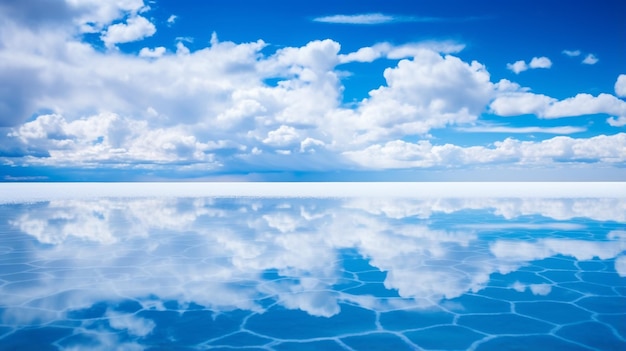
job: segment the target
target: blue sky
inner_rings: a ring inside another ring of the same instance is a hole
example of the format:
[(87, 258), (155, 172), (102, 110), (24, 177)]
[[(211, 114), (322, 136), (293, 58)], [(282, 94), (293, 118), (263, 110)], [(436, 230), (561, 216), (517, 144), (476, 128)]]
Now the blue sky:
[(162, 179), (251, 180), (626, 180), (626, 25), (623, 20), (626, 4), (622, 1), (398, 1), (164, 1), (27, 0), (0, 2), (0, 81), (0, 177), (4, 180), (158, 180)]

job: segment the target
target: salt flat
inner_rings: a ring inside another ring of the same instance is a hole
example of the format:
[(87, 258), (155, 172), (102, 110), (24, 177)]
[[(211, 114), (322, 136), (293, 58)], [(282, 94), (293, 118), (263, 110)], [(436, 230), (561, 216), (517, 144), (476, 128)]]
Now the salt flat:
[(382, 197), (408, 197), (417, 198), (440, 197), (536, 197), (540, 198), (563, 197), (626, 197), (626, 182), (131, 182), (79, 182), (42, 183), (0, 183), (0, 203), (74, 198), (158, 196), (195, 197)]
[[(515, 349), (542, 350), (626, 350), (626, 312), (626, 198), (526, 198), (296, 197), (167, 197), (99, 197), (37, 202), (0, 204), (0, 349), (91, 350), (127, 349), (248, 350), (492, 350)], [(57, 195), (82, 196), (114, 190), (163, 193), (163, 189), (197, 195), (211, 191), (231, 194), (235, 190), (214, 185), (156, 184), (56, 184)], [(322, 188), (378, 194), (385, 184), (313, 184)], [(301, 195), (308, 184), (245, 184), (243, 192), (296, 189)], [(432, 184), (397, 183), (389, 188), (398, 193), (405, 186), (413, 191), (439, 189)], [(454, 190), (473, 189), (468, 193), (486, 195), (466, 182)], [(525, 187), (546, 196), (538, 183)], [(545, 184), (548, 190), (568, 188)], [(52, 183), (39, 188), (49, 191)]]

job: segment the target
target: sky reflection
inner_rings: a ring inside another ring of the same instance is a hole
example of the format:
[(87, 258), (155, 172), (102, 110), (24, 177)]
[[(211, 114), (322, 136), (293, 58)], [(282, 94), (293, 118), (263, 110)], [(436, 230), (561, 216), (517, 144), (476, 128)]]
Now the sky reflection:
[[(626, 300), (626, 199), (578, 199), (485, 199), (305, 198), (103, 198), (0, 205), (2, 220), (0, 307), (2, 314), (0, 344), (26, 329), (62, 326), (72, 331), (56, 339), (58, 349), (82, 344), (76, 340), (77, 330), (94, 334), (90, 342), (101, 347), (129, 342), (139, 349), (154, 342), (169, 310), (181, 316), (199, 309), (215, 317), (246, 314), (235, 329), (215, 337), (253, 331), (255, 336), (268, 338), (257, 344), (270, 349), (297, 337), (263, 329), (274, 321), (276, 311), (291, 311), (332, 321), (340, 317), (348, 321), (352, 313), (374, 313), (373, 325), (359, 332), (387, 331), (394, 322), (381, 325), (381, 319), (403, 311), (454, 313), (471, 322), (473, 306), (485, 305), (467, 299), (545, 300), (570, 302), (597, 295), (613, 295), (617, 302)], [(408, 322), (395, 336), (411, 347), (423, 347), (406, 333), (417, 328)], [(468, 321), (464, 327), (478, 335), (471, 345), (480, 346), (484, 336), (495, 333), (477, 330)], [(624, 330), (606, 321), (619, 344), (624, 342)], [(341, 345), (342, 333), (323, 336)], [(214, 345), (205, 338), (204, 343), (192, 342), (186, 346)], [(584, 290), (603, 289), (611, 292), (593, 293)], [(622, 323), (626, 315), (612, 316)], [(96, 319), (76, 316), (81, 314), (94, 315)], [(105, 337), (95, 330), (109, 330)], [(453, 327), (461, 327), (458, 321), (449, 323)], [(554, 336), (548, 327), (544, 335)]]

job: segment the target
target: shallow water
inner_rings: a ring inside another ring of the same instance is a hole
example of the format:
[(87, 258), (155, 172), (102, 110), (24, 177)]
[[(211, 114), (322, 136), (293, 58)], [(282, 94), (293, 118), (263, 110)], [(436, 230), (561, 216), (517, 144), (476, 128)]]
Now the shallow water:
[(211, 197), (140, 197), (59, 198), (48, 201), (0, 204), (0, 349), (108, 349), (331, 350), (556, 350), (626, 350), (626, 198), (604, 198), (469, 198), (347, 197), (343, 198)]

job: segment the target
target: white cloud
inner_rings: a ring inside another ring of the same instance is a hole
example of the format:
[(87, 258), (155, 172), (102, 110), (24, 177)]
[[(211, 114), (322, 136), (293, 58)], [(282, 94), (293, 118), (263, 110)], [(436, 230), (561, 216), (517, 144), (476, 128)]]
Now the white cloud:
[(292, 74), (302, 74), (303, 70), (307, 68), (317, 73), (331, 70), (339, 63), (338, 54), (340, 47), (339, 43), (329, 39), (324, 40), (318, 40), (312, 41), (301, 47), (290, 47), (278, 50), (274, 56), (267, 62), (270, 68), (280, 70), (288, 69), (288, 72)]
[(176, 45), (176, 54), (182, 56), (188, 55), (192, 52), (181, 42), (177, 42)]
[(147, 122), (130, 120), (113, 114), (101, 114), (69, 122), (59, 115), (43, 115), (13, 131), (10, 135), (18, 141), (36, 149), (50, 150), (50, 156), (32, 161), (36, 163), (60, 165), (82, 164), (87, 165), (102, 162), (131, 163), (135, 161), (142, 163), (204, 163), (208, 166), (215, 164), (211, 152), (213, 143), (202, 143), (186, 129), (181, 127), (159, 128), (149, 129)]
[(610, 94), (600, 94), (596, 97), (589, 94), (577, 94), (576, 96), (562, 100), (554, 102), (539, 115), (546, 118), (554, 118), (602, 113), (619, 116), (626, 116), (626, 102), (623, 101)]
[(550, 59), (544, 56), (545, 57), (533, 57), (529, 65), (529, 67), (534, 69), (537, 68), (549, 68), (553, 65)]
[(557, 127), (539, 127), (535, 126), (529, 127), (513, 127), (490, 125), (481, 125), (483, 126), (463, 127), (456, 128), (459, 130), (466, 132), (495, 133), (522, 134), (542, 133), (553, 134), (571, 134), (586, 131), (586, 128), (582, 127), (567, 126)]
[(124, 43), (136, 41), (153, 35), (156, 31), (156, 27), (148, 20), (144, 17), (140, 16), (135, 16), (127, 19), (125, 23), (120, 23), (109, 26), (102, 35), (101, 38), (105, 45), (110, 48), (119, 43)]
[(417, 55), (420, 51), (425, 49), (443, 54), (452, 54), (461, 52), (465, 47), (465, 45), (454, 41), (425, 41), (423, 42), (392, 46), (386, 56), (388, 59), (399, 59), (413, 57)]
[(455, 124), (475, 121), (491, 97), (493, 90), (493, 85), (484, 66), (477, 62), (467, 63), (451, 55), (443, 56), (431, 50), (423, 49), (416, 52), (412, 60), (401, 60), (396, 67), (385, 69), (384, 74), (387, 85), (370, 92), (370, 98), (362, 101), (356, 111), (338, 111), (333, 119), (342, 123), (342, 128), (330, 128), (335, 133), (340, 131), (348, 135), (335, 137), (353, 144), (365, 143), (400, 136), (424, 134), (434, 128), (439, 128)]
[(607, 119), (607, 123), (610, 125), (614, 127), (621, 127), (626, 125), (626, 116), (621, 116), (616, 118), (614, 117), (610, 117)]
[(494, 113), (500, 116), (512, 116), (528, 114), (540, 114), (547, 106), (556, 101), (556, 99), (540, 94), (536, 94), (528, 92), (512, 92), (499, 95), (489, 106), (490, 110)]
[(84, 0), (66, 0), (66, 3), (74, 9), (78, 13), (77, 17), (73, 18), (73, 22), (79, 26), (82, 32), (93, 33), (98, 32), (114, 21), (126, 15), (134, 16), (150, 9), (145, 5), (143, 0), (123, 0), (111, 2), (112, 1)]
[(361, 48), (355, 52), (347, 54), (343, 54), (339, 56), (341, 63), (358, 62), (371, 62), (380, 58), (388, 52), (388, 45), (381, 44), (373, 47), (367, 47)]
[[(590, 53), (585, 56), (581, 63), (589, 65), (593, 65), (597, 63), (599, 60), (594, 54)], [(579, 50), (563, 50), (562, 53), (570, 57), (577, 57), (581, 55), (583, 53)]]
[(412, 143), (400, 140), (391, 141), (384, 144), (376, 144), (359, 151), (350, 151), (343, 153), (349, 158), (366, 168), (377, 169), (399, 168), (456, 167), (461, 167), (468, 164), (491, 164), (504, 162), (516, 164), (533, 165), (551, 165), (561, 162), (587, 162), (620, 164), (626, 161), (626, 133), (621, 133), (611, 136), (601, 135), (587, 139), (583, 138), (577, 139), (561, 136), (539, 142), (523, 141), (508, 138), (501, 142), (497, 142), (491, 147), (476, 146), (464, 147), (450, 144), (434, 145), (427, 141)]
[(626, 98), (626, 74), (620, 74), (618, 77), (614, 86), (614, 87), (615, 92), (618, 97)]
[(160, 57), (164, 55), (166, 51), (165, 47), (160, 46), (153, 49), (152, 49), (145, 47), (140, 50), (139, 55), (139, 56), (144, 57), (152, 58), (156, 58)]
[(175, 23), (178, 17), (177, 16), (172, 14), (172, 15), (169, 16), (166, 22), (171, 25)]
[[(392, 144), (397, 140), (412, 140), (427, 137), (433, 129), (475, 124), (488, 106), (497, 115), (508, 116), (529, 113), (544, 118), (556, 118), (577, 113), (606, 113), (612, 116), (606, 121), (615, 127), (625, 124), (624, 102), (605, 93), (595, 97), (583, 95), (560, 101), (545, 95), (535, 94), (515, 83), (503, 80), (494, 85), (485, 66), (477, 61), (467, 62), (453, 54), (463, 49), (463, 44), (450, 41), (392, 44), (383, 42), (342, 54), (340, 43), (330, 40), (316, 40), (299, 47), (287, 47), (271, 52), (266, 42), (233, 43), (212, 37), (210, 45), (197, 49), (186, 47), (182, 38), (170, 47), (145, 47), (135, 55), (118, 50), (101, 52), (76, 34), (87, 31), (102, 33), (102, 39), (109, 48), (154, 34), (156, 27), (142, 14), (149, 10), (142, 1), (129, 0), (108, 3), (93, 0), (67, 3), (71, 11), (62, 13), (65, 24), (58, 29), (41, 30), (0, 13), (6, 24), (0, 43), (0, 102), (0, 126), (13, 128), (0, 135), (0, 153), (3, 164), (87, 165), (109, 165), (113, 167), (164, 167), (169, 164), (210, 169), (264, 169), (344, 167), (354, 168), (354, 155), (368, 149), (387, 145), (414, 152), (412, 145)], [(350, 62), (370, 62), (379, 58), (399, 59), (381, 73), (386, 81), (379, 88), (373, 87), (366, 98), (349, 105), (342, 104), (344, 89), (339, 65)], [(575, 133), (576, 127), (503, 129), (499, 132)], [(423, 164), (443, 164), (435, 158), (451, 158), (457, 146), (449, 145), (424, 159)], [(529, 64), (523, 63), (524, 69), (547, 67), (550, 61), (544, 57), (535, 57)], [(436, 146), (422, 145), (427, 149), (439, 150)]]
[[(18, 121), (42, 109), (52, 109), (63, 114), (68, 120), (95, 114), (99, 111), (112, 111), (138, 119), (146, 117), (145, 111), (150, 106), (164, 117), (161, 123), (174, 122), (174, 116), (180, 122), (216, 115), (215, 111), (210, 111), (212, 105), (219, 110), (228, 102), (226, 98), (236, 87), (245, 88), (250, 85), (259, 84), (262, 77), (255, 69), (259, 51), (265, 44), (261, 42), (237, 45), (230, 43), (223, 43), (198, 51), (186, 58), (165, 56), (148, 64), (143, 60), (131, 55), (115, 55), (98, 52), (86, 44), (69, 41), (65, 43), (46, 38), (42, 41), (13, 42), (7, 43), (11, 50), (0, 52), (8, 66), (0, 70), (5, 86), (11, 87), (10, 91), (19, 92), (20, 85), (27, 84), (31, 87), (20, 99), (14, 99), (10, 107), (13, 111), (2, 116), (10, 116)], [(142, 53), (155, 56), (164, 50), (156, 48)], [(21, 80), (11, 78), (10, 72), (21, 72)], [(179, 54), (189, 53), (188, 49), (179, 47)], [(29, 61), (38, 62), (36, 66), (25, 71), (26, 67), (32, 66)], [(31, 47), (31, 43), (40, 43), (38, 47)], [(17, 59), (30, 56), (29, 60)], [(206, 65), (207, 60), (216, 64)]]
[(326, 23), (345, 24), (355, 24), (368, 25), (381, 24), (393, 22), (397, 19), (393, 16), (387, 15), (380, 13), (372, 13), (368, 14), (344, 15), (336, 15), (320, 17), (313, 19), (313, 21)]
[(300, 144), (300, 152), (315, 152), (316, 149), (320, 147), (324, 147), (326, 145), (323, 141), (308, 137), (307, 138), (303, 140)]
[(525, 87), (520, 86), (518, 83), (512, 82), (506, 79), (502, 79), (496, 83), (495, 84), (495, 88), (497, 93), (502, 93), (521, 92), (525, 92), (530, 91), (530, 89)]
[(278, 129), (269, 132), (263, 142), (267, 144), (278, 146), (285, 146), (291, 144), (299, 140), (299, 135), (295, 128), (285, 125), (281, 125)]
[(562, 53), (567, 56), (572, 57), (576, 57), (581, 55), (581, 51), (579, 50), (563, 50)]
[(591, 54), (586, 55), (582, 62), (584, 64), (592, 65), (596, 64), (599, 60), (595, 55), (590, 53)]
[(512, 71), (516, 74), (518, 74), (529, 69), (533, 69), (542, 68), (546, 69), (551, 67), (552, 63), (550, 59), (544, 56), (542, 57), (533, 57), (528, 65), (524, 60), (515, 61), (517, 62), (507, 64), (507, 68)]
[[(534, 114), (541, 118), (557, 118), (588, 115), (593, 114), (607, 114), (615, 116), (619, 118), (626, 116), (626, 102), (610, 94), (600, 94), (596, 97), (589, 94), (577, 94), (576, 96), (562, 100), (558, 100), (544, 95), (521, 91), (522, 92), (505, 92), (499, 95), (489, 106), (491, 111), (496, 114), (502, 116), (512, 116), (528, 114)], [(611, 119), (615, 124), (616, 119)]]
[(528, 68), (528, 66), (524, 60), (521, 60), (517, 61), (512, 64), (507, 64), (507, 68), (517, 74), (527, 70)]
[(339, 55), (339, 59), (341, 63), (358, 62), (371, 62), (382, 57), (393, 59), (397, 59), (410, 58), (418, 55), (420, 51), (427, 50), (431, 50), (439, 53), (448, 54), (457, 53), (463, 50), (465, 45), (450, 41), (444, 41), (442, 42), (429, 42), (413, 43), (401, 45), (393, 45), (387, 42), (379, 43), (370, 47), (364, 47), (352, 53)]
[(183, 42), (192, 43), (194, 42), (194, 38), (189, 36), (178, 36), (180, 37), (176, 37), (175, 40), (177, 42)]

